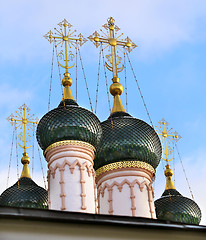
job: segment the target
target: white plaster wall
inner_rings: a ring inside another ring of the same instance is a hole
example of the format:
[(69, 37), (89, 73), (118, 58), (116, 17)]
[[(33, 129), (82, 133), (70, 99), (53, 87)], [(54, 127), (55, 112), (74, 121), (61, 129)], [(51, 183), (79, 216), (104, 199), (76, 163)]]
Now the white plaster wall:
[[(97, 198), (96, 193), (94, 188), (95, 180), (92, 174), (92, 172), (90, 176), (89, 175), (87, 171), (84, 172), (84, 177), (87, 184), (85, 184), (86, 200), (85, 198), (86, 205), (87, 207), (86, 212), (94, 213), (95, 211), (94, 199)], [(96, 212), (97, 210), (97, 205), (96, 207)]]
[(60, 184), (59, 185), (60, 178), (60, 174), (59, 170), (57, 170), (55, 176), (55, 180), (51, 174), (50, 177), (50, 189), (51, 187), (52, 191), (50, 191), (50, 199), (52, 199), (50, 207), (50, 209), (54, 209), (59, 210), (61, 209), (61, 200), (60, 196), (61, 190), (59, 186)]
[[(125, 171), (121, 169), (121, 171), (107, 174), (99, 180), (97, 184), (98, 186), (98, 191), (100, 191), (99, 201), (100, 203), (100, 214), (109, 214), (109, 209), (111, 209), (111, 203), (112, 205), (113, 215), (117, 215), (134, 216), (142, 217), (155, 218), (155, 213), (151, 213), (151, 211), (154, 212), (154, 200), (151, 192), (150, 196), (150, 200), (148, 194), (148, 187), (151, 183), (149, 175), (147, 173), (139, 171)], [(136, 209), (134, 214), (136, 215), (132, 214), (132, 210), (131, 189), (128, 183), (132, 183), (137, 179), (140, 185), (144, 182), (147, 184), (143, 186), (142, 191), (141, 191), (138, 183), (134, 183), (134, 189), (133, 187), (135, 197), (134, 200)], [(112, 203), (107, 202), (109, 201), (109, 188), (112, 188)], [(118, 190), (118, 186), (122, 186), (122, 189)], [(121, 184), (127, 179), (127, 183)], [(153, 201), (150, 204), (149, 200)]]
[[(50, 172), (50, 192), (49, 190), (50, 198), (50, 209), (61, 210), (64, 206), (66, 211), (75, 211), (91, 213), (95, 213), (96, 208), (95, 207), (95, 199), (94, 184), (94, 180), (92, 172), (93, 168), (91, 155), (81, 151), (82, 150), (78, 151), (79, 146), (75, 146), (76, 151), (64, 151), (52, 154), (52, 155), (48, 161), (49, 168)], [(86, 165), (82, 171), (82, 177), (85, 182), (82, 186), (81, 180), (81, 176), (80, 167), (82, 166), (76, 165), (72, 174), (71, 170), (69, 165), (65, 165), (63, 173), (64, 183), (64, 195), (65, 203), (63, 207), (63, 205), (61, 196), (62, 192), (61, 183), (60, 185), (61, 178), (61, 174), (59, 166), (63, 166), (66, 160), (71, 164), (77, 161), (82, 165), (87, 162), (90, 170), (90, 177), (88, 171)], [(85, 192), (85, 203), (86, 209), (82, 210), (82, 197), (81, 195), (83, 190), (82, 187), (84, 188)], [(53, 179), (52, 172), (55, 168), (55, 176)], [(58, 167), (56, 170), (56, 165)]]
[(115, 196), (114, 199), (113, 205), (114, 213), (112, 214), (117, 215), (128, 215), (129, 212), (129, 215), (132, 215), (131, 207), (130, 190), (129, 186), (126, 184), (124, 184), (121, 193), (119, 190), (116, 185), (113, 188), (113, 196)]
[(65, 168), (64, 176), (65, 180), (65, 187), (66, 201), (65, 199), (66, 210), (71, 211), (78, 211), (80, 208), (81, 210), (81, 198), (80, 196), (81, 192), (80, 175), (79, 166), (76, 166), (73, 174), (71, 174), (68, 164)]
[(104, 192), (104, 196), (101, 195), (103, 194), (100, 194), (99, 199), (99, 213), (102, 214), (109, 214), (109, 204), (105, 204), (106, 201), (108, 201), (109, 197), (107, 188)]
[(136, 197), (135, 196), (136, 214), (141, 217), (146, 217), (151, 218), (150, 205), (149, 206), (148, 190), (146, 186), (145, 185), (142, 192), (141, 192), (138, 185), (136, 184), (135, 183), (134, 189)]

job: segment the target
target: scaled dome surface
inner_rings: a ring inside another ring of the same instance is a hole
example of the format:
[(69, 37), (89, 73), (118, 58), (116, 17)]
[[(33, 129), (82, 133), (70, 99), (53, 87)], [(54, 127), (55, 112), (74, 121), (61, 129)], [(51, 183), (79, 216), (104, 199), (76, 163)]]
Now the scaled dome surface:
[(15, 184), (7, 189), (1, 194), (0, 199), (0, 206), (19, 207), (32, 208), (36, 208), (47, 209), (48, 207), (48, 195), (47, 191), (43, 188), (37, 185), (32, 179), (25, 177), (23, 177), (18, 180)]
[(94, 114), (88, 110), (78, 106), (78, 105), (75, 101), (70, 99), (66, 99), (60, 103), (58, 107), (50, 111), (42, 117), (37, 127), (37, 140), (41, 148), (45, 151), (47, 147), (54, 143), (65, 140), (76, 140), (86, 142), (92, 145), (96, 148), (100, 140), (102, 131), (100, 122), (98, 118)]
[(201, 211), (198, 205), (192, 200), (186, 197), (183, 197), (177, 190), (173, 189), (167, 189), (169, 190), (165, 190), (160, 199), (155, 200), (156, 214), (158, 219), (162, 220), (166, 220), (183, 223), (188, 224), (199, 224), (201, 220)]
[(143, 121), (139, 119), (134, 118), (127, 113), (121, 112), (116, 112), (111, 115), (107, 120), (101, 123), (102, 129), (102, 137), (99, 145), (97, 151), (97, 155), (94, 161), (94, 166), (95, 170), (105, 165), (116, 162), (123, 161), (141, 161), (150, 164), (153, 168), (157, 167), (161, 158), (162, 150), (161, 144), (158, 136), (154, 129), (149, 125)]

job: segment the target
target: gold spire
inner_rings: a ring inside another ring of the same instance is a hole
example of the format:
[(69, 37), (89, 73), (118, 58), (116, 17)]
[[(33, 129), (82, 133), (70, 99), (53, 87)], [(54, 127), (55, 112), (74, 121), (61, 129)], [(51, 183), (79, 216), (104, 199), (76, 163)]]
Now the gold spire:
[(164, 173), (166, 177), (166, 186), (165, 190), (171, 189), (175, 189), (175, 187), (173, 183), (172, 178), (173, 172), (171, 168), (170, 170), (170, 166), (168, 163), (166, 166), (166, 171), (165, 169)]
[(182, 137), (176, 132), (171, 132), (172, 128), (169, 129), (168, 126), (170, 124), (163, 119), (159, 122), (158, 123), (160, 124), (160, 128), (156, 127), (158, 131), (158, 135), (160, 135), (162, 139), (163, 145), (163, 154), (166, 156), (161, 158), (167, 163), (165, 167), (166, 167), (164, 173), (166, 177), (166, 186), (165, 190), (171, 189), (175, 189), (175, 187), (172, 180), (173, 171), (172, 170), (170, 167), (169, 162), (173, 160), (173, 158), (169, 159), (169, 155), (172, 154), (173, 150), (171, 149), (170, 144), (174, 144), (174, 141), (178, 142), (177, 141)]
[[(77, 31), (75, 30), (71, 30), (72, 25), (65, 19), (57, 25), (61, 26), (60, 27), (59, 30), (55, 28), (54, 27), (55, 33), (53, 34), (54, 33), (50, 30), (46, 35), (43, 36), (51, 43), (54, 41), (56, 48), (59, 44), (61, 48), (62, 48), (64, 44), (64, 52), (62, 49), (58, 54), (58, 58), (59, 58), (65, 62), (65, 65), (61, 64), (58, 60), (59, 65), (67, 71), (64, 73), (64, 77), (62, 80), (62, 84), (64, 87), (64, 91), (62, 100), (66, 99), (70, 99), (74, 100), (73, 96), (72, 95), (70, 87), (72, 84), (72, 79), (70, 78), (70, 74), (67, 69), (73, 68), (75, 64), (74, 64), (70, 66), (68, 64), (69, 61), (73, 61), (74, 57), (75, 57), (71, 50), (68, 53), (68, 48), (75, 47), (76, 50), (78, 42), (81, 47), (87, 40), (80, 34), (76, 37), (75, 32)], [(75, 44), (76, 41), (76, 46)]]
[(111, 17), (107, 19), (108, 23), (102, 26), (106, 29), (107, 33), (103, 33), (102, 29), (100, 30), (104, 35), (105, 36), (100, 36), (100, 34), (96, 31), (91, 35), (87, 38), (93, 42), (96, 47), (100, 47), (100, 43), (103, 44), (107, 44), (105, 48), (109, 47), (110, 54), (106, 56), (107, 62), (105, 60), (105, 64), (108, 70), (113, 72), (113, 77), (112, 79), (113, 83), (110, 87), (110, 92), (114, 97), (114, 101), (113, 108), (111, 114), (115, 112), (117, 112), (121, 111), (126, 112), (121, 102), (120, 95), (122, 94), (123, 90), (123, 86), (119, 83), (118, 72), (120, 72), (124, 69), (124, 65), (122, 63), (122, 67), (118, 67), (122, 60), (122, 58), (117, 55), (118, 51), (118, 48), (121, 52), (122, 50), (120, 47), (126, 48), (129, 53), (135, 48), (138, 47), (131, 40), (131, 39), (127, 37), (124, 41), (119, 39), (123, 34), (116, 36), (116, 32), (117, 32), (121, 29), (116, 25), (115, 24), (115, 20)]
[(22, 129), (23, 127), (23, 132), (22, 132), (18, 135), (19, 139), (23, 142), (23, 147), (19, 142), (18, 144), (20, 147), (24, 149), (23, 156), (21, 159), (21, 163), (23, 164), (23, 168), (22, 173), (20, 178), (24, 177), (31, 178), (28, 165), (30, 162), (30, 157), (29, 159), (28, 154), (25, 150), (29, 148), (33, 145), (27, 146), (27, 142), (28, 142), (32, 139), (31, 135), (26, 131), (30, 129), (30, 130), (34, 131), (34, 127), (33, 129), (34, 124), (38, 124), (38, 118), (34, 119), (34, 114), (32, 115), (29, 114), (30, 109), (24, 104), (17, 110), (19, 111), (15, 111), (15, 115), (11, 114), (7, 119), (12, 125), (15, 124), (15, 128), (17, 129), (18, 128)]

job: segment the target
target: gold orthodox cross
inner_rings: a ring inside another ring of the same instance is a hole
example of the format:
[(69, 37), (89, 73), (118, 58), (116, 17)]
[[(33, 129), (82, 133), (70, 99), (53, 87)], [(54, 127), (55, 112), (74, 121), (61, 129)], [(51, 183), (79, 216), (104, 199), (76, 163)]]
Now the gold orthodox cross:
[(51, 30), (45, 35), (44, 36), (51, 44), (54, 40), (56, 44), (56, 46), (60, 45), (62, 49), (63, 46), (64, 44), (64, 52), (61, 50), (59, 54), (57, 55), (61, 58), (60, 59), (65, 61), (65, 66), (63, 65), (59, 62), (59, 65), (64, 68), (65, 68), (67, 73), (68, 73), (68, 69), (73, 67), (75, 64), (71, 65), (73, 66), (68, 66), (68, 62), (73, 60), (74, 56), (74, 55), (70, 50), (68, 54), (68, 48), (71, 48), (73, 45), (76, 50), (76, 47), (75, 42), (77, 42), (78, 41), (80, 46), (81, 46), (87, 41), (81, 34), (81, 32), (76, 38), (75, 32), (77, 31), (75, 30), (71, 30), (72, 25), (65, 19), (57, 25), (61, 26), (60, 27), (60, 29), (54, 28), (55, 32), (53, 35), (53, 32)]
[(22, 157), (21, 161), (24, 166), (21, 177), (30, 177), (29, 171), (28, 169), (28, 165), (30, 162), (30, 160), (26, 151), (26, 149), (30, 148), (32, 145), (27, 146), (27, 144), (31, 139), (32, 138), (30, 134), (26, 131), (32, 130), (30, 131), (34, 131), (34, 126), (38, 124), (38, 118), (35, 118), (33, 113), (31, 116), (29, 113), (30, 110), (25, 104), (20, 107), (19, 107), (18, 111), (15, 111), (15, 115), (11, 114), (7, 119), (12, 125), (15, 124), (15, 129), (19, 128), (24, 131), (19, 133), (18, 137), (23, 143), (23, 147), (19, 142), (18, 144), (20, 147), (24, 149), (23, 157)]
[(80, 46), (81, 46), (88, 40), (83, 37), (81, 33), (77, 36), (75, 35), (76, 31), (77, 30), (71, 30), (72, 25), (65, 19), (63, 21), (59, 23), (60, 29), (54, 28), (55, 32), (54, 35), (51, 30), (45, 35), (44, 36), (50, 43), (55, 42), (55, 46), (61, 45), (59, 46), (62, 48), (64, 44), (64, 51), (62, 50), (59, 52), (58, 57), (65, 62), (65, 65), (61, 64), (58, 60), (59, 65), (63, 68), (66, 69), (62, 83), (65, 88), (64, 90), (63, 99), (73, 99), (73, 97), (71, 93), (70, 87), (72, 84), (72, 80), (68, 71), (70, 68), (74, 67), (75, 63), (69, 67), (68, 62), (73, 60), (74, 59), (74, 55), (71, 51), (67, 52), (69, 47), (71, 50), (72, 45), (76, 50), (77, 46), (78, 45), (74, 44), (78, 42)]
[(101, 35), (96, 31), (91, 35), (87, 38), (92, 42), (93, 42), (96, 47), (98, 47), (102, 44), (106, 44), (105, 50), (108, 46), (110, 48), (109, 50), (110, 54), (106, 56), (107, 62), (105, 60), (105, 64), (108, 70), (113, 72), (113, 77), (112, 79), (113, 83), (110, 87), (110, 92), (114, 97), (114, 102), (111, 114), (115, 113), (116, 112), (126, 112), (122, 104), (120, 97), (123, 91), (123, 86), (119, 83), (118, 72), (120, 72), (123, 70), (124, 66), (118, 67), (118, 66), (121, 62), (122, 58), (117, 55), (118, 53), (118, 48), (121, 52), (122, 51), (121, 47), (126, 48), (126, 50), (130, 53), (133, 49), (137, 47), (138, 46), (134, 44), (128, 36), (125, 40), (122, 40), (118, 39), (124, 34), (120, 34), (118, 37), (116, 33), (117, 32), (121, 29), (115, 24), (114, 18), (110, 17), (107, 21), (109, 22), (107, 23), (102, 26), (106, 29), (107, 33), (105, 33), (101, 30), (100, 30), (104, 35), (105, 36)]
[(165, 157), (166, 158), (161, 158), (168, 163), (166, 164), (169, 165), (169, 161), (170, 161), (174, 158), (169, 159), (169, 156), (172, 152), (172, 150), (170, 146), (171, 142), (173, 145), (175, 140), (176, 143), (181, 137), (175, 130), (174, 134), (172, 131), (172, 128), (169, 129), (168, 125), (170, 124), (163, 119), (159, 122), (158, 122), (160, 126), (159, 129), (156, 125), (156, 127), (158, 131), (158, 135), (160, 135), (163, 141), (163, 146)]
[(101, 35), (96, 31), (91, 35), (87, 38), (93, 42), (96, 47), (100, 47), (100, 43), (108, 45), (104, 48), (110, 47), (110, 54), (106, 56), (106, 57), (108, 61), (112, 66), (111, 66), (106, 62), (105, 62), (107, 69), (113, 72), (113, 82), (117, 82), (115, 81), (118, 77), (118, 72), (122, 71), (124, 67), (124, 65), (118, 68), (118, 66), (121, 62), (122, 58), (117, 55), (118, 51), (117, 49), (121, 50), (120, 46), (121, 47), (126, 47), (127, 51), (130, 53), (133, 49), (137, 47), (137, 45), (133, 43), (129, 37), (128, 37), (124, 40), (119, 40), (119, 39), (123, 34), (123, 33), (118, 36), (116, 36), (116, 31), (117, 33), (120, 29), (116, 24), (115, 26), (115, 21), (111, 16), (107, 21), (109, 22), (107, 23), (102, 26), (106, 29), (107, 33), (104, 33), (101, 29), (100, 31), (105, 35), (103, 36)]

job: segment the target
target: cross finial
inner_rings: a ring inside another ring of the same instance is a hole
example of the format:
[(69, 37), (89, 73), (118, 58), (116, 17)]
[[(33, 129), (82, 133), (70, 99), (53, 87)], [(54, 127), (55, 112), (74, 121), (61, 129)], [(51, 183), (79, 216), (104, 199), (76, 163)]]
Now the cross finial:
[(125, 38), (125, 40), (120, 39), (120, 38), (123, 34), (123, 33), (117, 36), (117, 32), (121, 29), (116, 25), (115, 24), (115, 20), (111, 17), (107, 19), (107, 24), (104, 24), (103, 27), (106, 31), (106, 33), (101, 29), (102, 34), (101, 35), (96, 31), (91, 35), (87, 38), (92, 42), (93, 42), (96, 47), (98, 47), (102, 44), (106, 44), (105, 50), (107, 48), (109, 48), (109, 50), (110, 54), (106, 55), (106, 59), (105, 64), (108, 70), (113, 72), (113, 77), (112, 79), (113, 83), (110, 87), (110, 92), (114, 97), (114, 103), (112, 111), (112, 113), (120, 111), (126, 112), (121, 102), (120, 97), (123, 91), (123, 87), (119, 82), (118, 73), (122, 71), (124, 67), (123, 63), (120, 68), (119, 65), (121, 64), (122, 58), (118, 56), (119, 50), (122, 51), (122, 48), (126, 48), (126, 50), (130, 53), (133, 49), (137, 47), (137, 45), (133, 43), (129, 37)]
[(68, 99), (74, 99), (72, 95), (70, 87), (72, 84), (72, 79), (70, 78), (70, 74), (67, 69), (70, 69), (74, 67), (75, 63), (69, 66), (69, 62), (73, 60), (75, 56), (74, 55), (71, 50), (69, 52), (67, 48), (71, 49), (72, 47), (77, 48), (77, 42), (81, 47), (87, 40), (81, 34), (81, 32), (78, 36), (75, 34), (77, 30), (71, 30), (72, 26), (65, 18), (64, 20), (57, 25), (61, 28), (58, 28), (60, 29), (54, 28), (55, 32), (54, 33), (50, 30), (44, 37), (51, 43), (54, 41), (56, 48), (58, 45), (65, 50), (61, 50), (58, 54), (58, 56), (65, 64), (58, 62), (61, 67), (65, 69), (64, 77), (62, 80), (62, 85), (64, 86), (64, 90), (63, 99), (61, 100)]
[(107, 18), (109, 19), (107, 20), (109, 25), (114, 26), (115, 22), (116, 21), (112, 18), (114, 17), (109, 17), (111, 18)]
[(163, 153), (165, 156), (161, 158), (167, 163), (166, 166), (165, 172), (164, 172), (167, 179), (166, 184), (166, 190), (169, 189), (175, 189), (174, 185), (172, 181), (172, 177), (173, 173), (172, 169), (170, 168), (169, 161), (171, 161), (174, 159), (172, 158), (169, 159), (169, 157), (173, 151), (171, 148), (171, 144), (175, 144), (173, 143), (176, 142), (182, 137), (175, 131), (176, 132), (171, 131), (174, 129), (168, 127), (169, 125), (169, 123), (163, 119), (162, 120), (158, 122), (160, 126), (159, 129), (156, 125), (158, 136), (159, 134), (161, 138), (163, 143)]
[(23, 131), (18, 135), (18, 137), (22, 143), (23, 141), (23, 147), (19, 142), (18, 144), (20, 147), (24, 149), (23, 156), (21, 159), (21, 161), (23, 165), (23, 170), (20, 178), (25, 177), (31, 178), (29, 171), (28, 164), (30, 163), (30, 159), (26, 150), (32, 146), (32, 144), (28, 146), (27, 145), (27, 144), (31, 139), (32, 138), (30, 134), (29, 135), (29, 130), (34, 131), (34, 126), (38, 124), (38, 118), (36, 118), (35, 119), (34, 114), (30, 115), (30, 110), (24, 103), (21, 107), (20, 106), (16, 112), (15, 110), (15, 115), (11, 114), (7, 119), (12, 125), (14, 124), (16, 129), (19, 128)]

